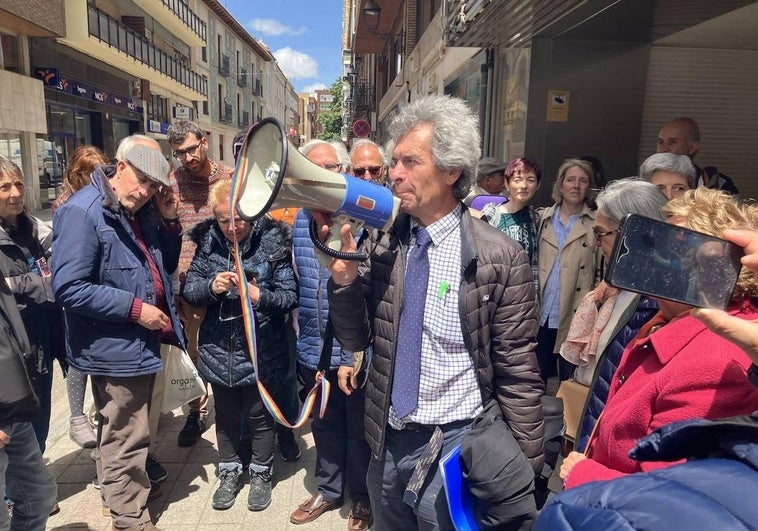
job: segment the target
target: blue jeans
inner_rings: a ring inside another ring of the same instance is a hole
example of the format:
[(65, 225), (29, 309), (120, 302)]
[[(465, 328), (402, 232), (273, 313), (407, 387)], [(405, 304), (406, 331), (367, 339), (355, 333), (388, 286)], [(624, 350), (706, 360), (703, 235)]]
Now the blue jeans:
[(0, 507), (0, 531), (38, 531), (44, 529), (49, 515), (56, 501), (57, 493), (57, 486), (52, 473), (44, 464), (38, 443), (31, 422), (15, 423), (9, 429), (10, 442), (0, 450), (0, 492), (6, 489), (7, 497), (14, 502), (14, 514), (12, 520), (8, 518), (6, 507)]

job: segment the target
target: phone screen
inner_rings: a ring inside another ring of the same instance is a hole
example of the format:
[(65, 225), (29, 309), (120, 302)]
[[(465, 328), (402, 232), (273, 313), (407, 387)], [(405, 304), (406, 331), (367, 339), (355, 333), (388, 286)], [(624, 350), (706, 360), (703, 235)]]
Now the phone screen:
[(678, 302), (692, 306), (725, 309), (728, 305), (741, 268), (740, 259), (744, 253), (740, 247), (725, 240), (664, 222), (630, 213), (623, 221), (613, 248), (606, 280), (611, 285), (618, 288)]

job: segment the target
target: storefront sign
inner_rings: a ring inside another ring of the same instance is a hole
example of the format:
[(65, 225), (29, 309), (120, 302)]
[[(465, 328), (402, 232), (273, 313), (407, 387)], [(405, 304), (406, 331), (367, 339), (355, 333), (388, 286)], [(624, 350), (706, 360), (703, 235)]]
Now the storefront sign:
[(148, 131), (154, 133), (167, 134), (168, 129), (170, 124), (154, 120), (148, 120)]
[(46, 67), (36, 67), (34, 71), (37, 77), (42, 80), (46, 88), (60, 91), (74, 96), (99, 102), (111, 106), (125, 109), (142, 114), (144, 111), (141, 101), (130, 97), (111, 93), (87, 83), (61, 76), (57, 69)]
[(191, 108), (189, 107), (177, 104), (174, 108), (175, 110), (175, 118), (180, 119), (191, 120), (192, 118), (191, 112)]

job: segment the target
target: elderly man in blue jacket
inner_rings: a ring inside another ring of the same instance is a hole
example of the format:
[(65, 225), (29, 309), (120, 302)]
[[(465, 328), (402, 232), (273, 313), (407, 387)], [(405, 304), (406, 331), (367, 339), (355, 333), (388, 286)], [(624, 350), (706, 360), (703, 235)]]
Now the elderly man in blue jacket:
[(148, 417), (155, 376), (162, 369), (160, 343), (173, 343), (183, 347), (183, 337), (173, 298), (169, 273), (177, 267), (181, 243), (181, 228), (177, 219), (177, 202), (169, 183), (169, 165), (154, 139), (134, 135), (125, 139), (118, 146), (116, 166), (99, 167), (92, 175), (92, 181), (55, 212), (53, 244), (55, 256), (53, 266), (53, 288), (57, 300), (65, 309), (68, 363), (73, 367), (91, 376), (94, 399), (99, 418), (97, 467), (104, 502), (110, 510), (114, 529), (154, 529), (147, 506), (150, 484), (145, 468), (150, 436)]

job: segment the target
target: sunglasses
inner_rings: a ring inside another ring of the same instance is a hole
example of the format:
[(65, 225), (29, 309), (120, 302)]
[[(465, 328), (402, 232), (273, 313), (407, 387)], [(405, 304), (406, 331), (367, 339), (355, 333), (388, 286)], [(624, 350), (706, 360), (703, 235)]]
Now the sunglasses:
[(360, 176), (365, 174), (365, 172), (369, 172), (372, 177), (378, 177), (380, 174), (383, 168), (382, 166), (371, 166), (367, 167), (353, 168), (353, 175)]

